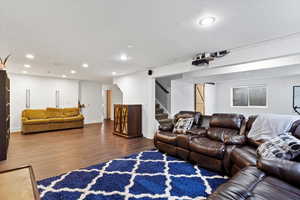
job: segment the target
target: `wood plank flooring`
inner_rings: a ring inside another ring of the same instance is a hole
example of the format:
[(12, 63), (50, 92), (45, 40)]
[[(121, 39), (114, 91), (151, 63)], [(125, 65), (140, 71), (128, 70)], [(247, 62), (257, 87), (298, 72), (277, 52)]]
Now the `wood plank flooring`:
[(68, 130), (25, 135), (18, 133), (11, 134), (10, 145), (9, 147), (8, 160), (0, 162), (0, 171), (7, 169), (14, 168), (29, 164), (33, 167), (37, 180), (58, 175), (72, 170), (85, 167), (128, 155), (134, 153), (154, 148), (153, 141), (149, 139), (144, 138), (126, 139), (112, 134), (113, 126), (113, 121), (104, 121), (104, 123), (88, 125), (82, 129), (76, 129)]

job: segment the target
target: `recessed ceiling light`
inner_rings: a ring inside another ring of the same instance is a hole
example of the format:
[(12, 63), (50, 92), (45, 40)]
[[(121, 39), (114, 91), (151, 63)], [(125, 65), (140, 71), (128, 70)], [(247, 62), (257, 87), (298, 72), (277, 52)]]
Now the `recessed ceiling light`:
[(24, 67), (27, 68), (31, 68), (31, 65), (27, 64), (24, 64)]
[(26, 54), (25, 57), (31, 60), (33, 60), (35, 58), (33, 54)]
[(71, 70), (70, 72), (71, 74), (75, 74), (78, 73), (74, 70)]
[(128, 60), (128, 56), (125, 54), (121, 54), (120, 59), (123, 61), (127, 61)]
[(66, 78), (67, 76), (66, 75), (62, 75), (62, 78)]
[(25, 71), (22, 71), (23, 74), (27, 74), (29, 72)]
[(214, 24), (216, 20), (215, 17), (205, 17), (199, 20), (199, 24), (202, 26), (208, 26), (213, 24), (213, 22)]
[(126, 47), (130, 48), (133, 48), (133, 45), (130, 44)]
[(82, 67), (87, 68), (90, 66), (86, 63), (84, 63), (83, 62)]
[(117, 73), (116, 72), (112, 72), (112, 74), (114, 77)]

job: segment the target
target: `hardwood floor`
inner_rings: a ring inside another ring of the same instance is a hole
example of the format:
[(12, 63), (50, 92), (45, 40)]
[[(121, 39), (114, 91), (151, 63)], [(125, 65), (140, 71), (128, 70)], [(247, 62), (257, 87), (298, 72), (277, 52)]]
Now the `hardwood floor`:
[(154, 148), (153, 141), (149, 139), (144, 138), (126, 139), (112, 134), (113, 126), (113, 121), (106, 121), (102, 124), (95, 124), (89, 125), (82, 129), (75, 129), (62, 131), (48, 132), (36, 134), (24, 135), (17, 133), (11, 134), (10, 145), (9, 147), (8, 160), (0, 162), (0, 171), (8, 169), (30, 164), (33, 168), (37, 179), (38, 180), (57, 175), (76, 169), (86, 167), (116, 158), (125, 156), (134, 153), (149, 149)]

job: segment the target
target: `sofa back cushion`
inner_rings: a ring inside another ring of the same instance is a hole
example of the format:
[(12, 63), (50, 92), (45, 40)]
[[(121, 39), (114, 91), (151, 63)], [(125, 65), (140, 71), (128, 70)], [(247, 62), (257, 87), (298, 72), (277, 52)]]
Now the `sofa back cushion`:
[(300, 139), (300, 120), (298, 120), (294, 122), (290, 130), (290, 131), (296, 138)]
[(47, 118), (60, 118), (64, 117), (63, 113), (63, 109), (59, 108), (47, 108), (46, 110)]
[(203, 115), (202, 115), (200, 119), (199, 126), (207, 129), (209, 128), (209, 124), (212, 117), (213, 116)]
[(222, 128), (226, 128), (231, 129), (240, 130), (243, 124), (244, 120), (244, 116), (239, 114), (213, 114), (211, 119), (210, 122), (210, 127), (212, 127), (217, 128), (215, 127)]
[(239, 130), (226, 128), (210, 127), (207, 131), (207, 135), (210, 139), (223, 142), (225, 141), (225, 138), (230, 138), (230, 137), (239, 135)]
[(79, 114), (79, 108), (73, 107), (75, 108), (64, 108), (63, 111), (63, 115), (66, 117), (72, 117), (80, 115)]
[(174, 120), (175, 124), (176, 124), (179, 119), (182, 118), (194, 118), (194, 120), (193, 125), (197, 125), (198, 126), (200, 122), (201, 114), (200, 112), (186, 111), (181, 111), (175, 115), (174, 118), (175, 122)]
[(42, 119), (47, 119), (46, 110), (40, 109), (27, 109), (23, 111), (22, 116), (28, 118), (29, 120)]

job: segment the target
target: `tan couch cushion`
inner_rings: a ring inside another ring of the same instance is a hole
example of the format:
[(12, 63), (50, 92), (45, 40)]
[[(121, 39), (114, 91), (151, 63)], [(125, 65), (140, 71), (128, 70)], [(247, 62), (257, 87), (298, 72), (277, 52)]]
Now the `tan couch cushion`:
[(63, 118), (63, 109), (59, 108), (47, 108), (46, 110), (47, 118)]
[(30, 120), (39, 119), (47, 119), (46, 110), (40, 109), (26, 109), (28, 110), (24, 110), (23, 113), (23, 117), (24, 117)]
[(50, 123), (61, 123), (65, 122), (64, 119), (65, 118), (50, 118), (48, 119)]
[(66, 117), (72, 117), (76, 116), (80, 114), (79, 112), (79, 108), (64, 108), (63, 111), (63, 115)]
[(49, 120), (47, 119), (36, 119), (32, 120), (27, 120), (22, 123), (25, 125), (30, 125), (41, 124), (45, 124), (49, 123)]
[(66, 117), (64, 118), (64, 122), (79, 121), (83, 120), (84, 119), (83, 115), (77, 115), (79, 116), (71, 117)]

